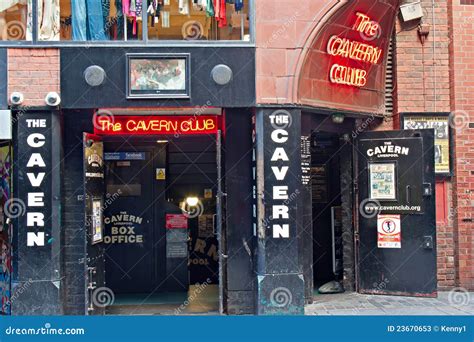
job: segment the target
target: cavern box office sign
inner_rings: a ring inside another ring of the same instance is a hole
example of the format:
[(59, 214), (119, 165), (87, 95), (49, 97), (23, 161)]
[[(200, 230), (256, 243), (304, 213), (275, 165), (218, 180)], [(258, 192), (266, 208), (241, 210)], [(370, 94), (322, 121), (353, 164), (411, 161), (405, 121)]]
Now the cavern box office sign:
[(52, 161), (52, 117), (51, 113), (37, 114), (24, 114), (18, 117), (18, 137), (17, 141), (18, 147), (18, 181), (15, 185), (17, 189), (18, 199), (15, 215), (19, 219), (18, 244), (30, 247), (44, 247), (52, 242), (51, 230), (52, 218), (52, 171), (55, 166)]

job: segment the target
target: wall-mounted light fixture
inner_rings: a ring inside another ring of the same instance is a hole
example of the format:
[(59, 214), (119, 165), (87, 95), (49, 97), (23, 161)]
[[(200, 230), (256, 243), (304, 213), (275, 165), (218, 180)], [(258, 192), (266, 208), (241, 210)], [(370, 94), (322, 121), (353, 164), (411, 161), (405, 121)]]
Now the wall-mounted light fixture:
[(415, 1), (417, 2), (412, 2), (401, 5), (400, 8), (401, 15), (404, 22), (420, 19), (424, 16), (422, 7), (420, 1)]
[(336, 124), (341, 124), (343, 123), (345, 119), (345, 115), (340, 113), (336, 113), (332, 115), (332, 122)]

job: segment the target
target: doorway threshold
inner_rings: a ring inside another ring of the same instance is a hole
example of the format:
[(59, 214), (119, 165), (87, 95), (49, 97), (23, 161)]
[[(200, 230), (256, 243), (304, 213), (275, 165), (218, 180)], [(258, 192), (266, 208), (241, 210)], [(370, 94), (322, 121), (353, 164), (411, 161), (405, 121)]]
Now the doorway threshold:
[(189, 292), (167, 292), (148, 294), (150, 293), (116, 295), (115, 300), (113, 305), (107, 307), (106, 311), (107, 315), (219, 315), (218, 294), (218, 286), (210, 285), (204, 289), (194, 286), (190, 286)]

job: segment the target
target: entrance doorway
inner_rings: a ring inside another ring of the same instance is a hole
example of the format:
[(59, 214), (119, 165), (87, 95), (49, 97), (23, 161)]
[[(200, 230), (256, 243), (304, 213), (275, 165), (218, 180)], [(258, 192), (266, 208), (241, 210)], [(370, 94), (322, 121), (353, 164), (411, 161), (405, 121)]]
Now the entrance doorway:
[(104, 175), (103, 237), (100, 244), (103, 251), (104, 285), (115, 297), (114, 303), (106, 308), (106, 314), (175, 314), (220, 312), (220, 306), (218, 229), (222, 211), (218, 209), (217, 197), (221, 194), (218, 173), (220, 161), (220, 134), (170, 135), (133, 136), (105, 135), (101, 137), (103, 145)]
[[(342, 240), (341, 177), (340, 137), (337, 133), (319, 132), (313, 132), (311, 139), (311, 182), (313, 229), (313, 278), (316, 295), (331, 289), (336, 292), (341, 292), (343, 288), (334, 288), (335, 284), (342, 282), (343, 270)], [(330, 286), (323, 286), (330, 283)]]
[[(352, 289), (352, 283), (358, 293), (432, 297), (436, 297), (436, 245), (434, 155), (433, 130), (415, 130), (413, 131), (365, 132), (360, 134), (351, 146), (346, 145), (350, 142), (342, 135), (325, 132), (313, 132), (311, 153), (312, 165), (313, 265), (315, 294), (328, 293), (337, 293)], [(348, 156), (347, 147), (351, 147), (353, 157)]]

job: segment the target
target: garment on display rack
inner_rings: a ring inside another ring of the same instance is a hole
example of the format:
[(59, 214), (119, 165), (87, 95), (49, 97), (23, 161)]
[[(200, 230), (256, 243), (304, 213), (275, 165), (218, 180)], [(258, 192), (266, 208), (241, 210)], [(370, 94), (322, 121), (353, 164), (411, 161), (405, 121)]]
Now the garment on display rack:
[(133, 36), (137, 36), (137, 21), (140, 21), (141, 19), (143, 5), (142, 0), (123, 0), (123, 12), (128, 18), (132, 18), (133, 22), (132, 33)]
[(179, 13), (183, 15), (188, 15), (190, 14), (189, 1), (190, 0), (178, 0)]
[(214, 9), (215, 15), (214, 15), (219, 27), (221, 28), (227, 26), (226, 5), (226, 1), (224, 0), (213, 0), (214, 2)]
[[(150, 0), (152, 1), (148, 1), (149, 5), (147, 9), (148, 18), (151, 18), (151, 26), (153, 27), (159, 20), (161, 16), (162, 8), (164, 5), (164, 1), (162, 0)], [(165, 27), (167, 26), (162, 26)]]
[(59, 0), (38, 0), (38, 26), (39, 32), (38, 34), (39, 40), (48, 41), (56, 41), (60, 39), (60, 11)]
[(235, 0), (235, 10), (237, 11), (241, 11), (243, 9), (244, 5), (244, 4), (243, 0)]
[(206, 13), (208, 17), (214, 17), (215, 14), (214, 9), (213, 0), (205, 0), (206, 2)]
[(72, 10), (72, 39), (77, 41), (98, 40), (106, 40), (107, 38), (105, 33), (102, 7), (102, 3), (97, 0), (71, 0)]

